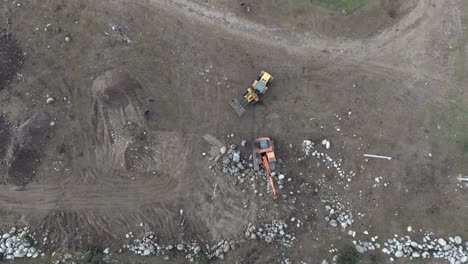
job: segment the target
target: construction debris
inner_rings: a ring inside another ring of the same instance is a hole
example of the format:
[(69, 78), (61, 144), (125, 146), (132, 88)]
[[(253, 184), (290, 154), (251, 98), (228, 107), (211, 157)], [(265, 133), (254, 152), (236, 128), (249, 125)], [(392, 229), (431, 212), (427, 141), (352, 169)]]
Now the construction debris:
[(364, 157), (378, 158), (383, 159), (391, 160), (392, 158), (393, 157), (385, 156), (378, 155), (368, 154), (364, 154)]

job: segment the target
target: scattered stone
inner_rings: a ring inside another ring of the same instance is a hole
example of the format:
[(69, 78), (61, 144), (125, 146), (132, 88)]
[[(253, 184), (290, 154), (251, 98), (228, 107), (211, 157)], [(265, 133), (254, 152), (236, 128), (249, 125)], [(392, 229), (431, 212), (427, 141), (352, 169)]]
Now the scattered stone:
[(302, 146), (303, 150), (306, 155), (310, 155), (308, 154), (310, 153), (312, 149), (313, 151), (314, 143), (312, 141), (308, 140), (303, 140), (303, 142)]
[(226, 146), (222, 146), (220, 149), (220, 153), (223, 154), (225, 154), (227, 150), (227, 147)]
[(246, 140), (242, 140), (241, 142), (241, 146), (244, 147), (246, 146), (247, 141)]
[(438, 242), (441, 246), (445, 246), (447, 243), (444, 239), (440, 238), (439, 237)]
[(52, 97), (48, 97), (46, 101), (47, 104), (51, 104), (55, 102), (55, 99)]
[(357, 245), (356, 246), (356, 250), (360, 253), (364, 253), (366, 250), (363, 246)]
[(110, 252), (110, 248), (105, 248), (107, 249), (104, 249), (103, 253), (105, 254), (109, 254)]
[(258, 239), (263, 240), (267, 243), (276, 243), (283, 246), (288, 247), (292, 247), (294, 242), (296, 239), (294, 235), (287, 232), (287, 228), (288, 226), (285, 221), (279, 220), (274, 220), (270, 223), (260, 226), (262, 227), (257, 227), (249, 222), (245, 235), (246, 234), (247, 239), (250, 233), (250, 239)]
[(65, 39), (66, 42), (70, 42), (71, 40), (70, 36), (66, 36)]
[(325, 139), (323, 139), (322, 142), (321, 142), (323, 146), (325, 146), (326, 149), (330, 149), (331, 145), (331, 142), (329, 140)]

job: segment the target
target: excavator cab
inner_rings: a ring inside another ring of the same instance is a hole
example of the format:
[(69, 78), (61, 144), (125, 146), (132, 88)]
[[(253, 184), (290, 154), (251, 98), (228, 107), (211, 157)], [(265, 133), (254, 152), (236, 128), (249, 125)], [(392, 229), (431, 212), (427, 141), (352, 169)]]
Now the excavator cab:
[(266, 137), (263, 138), (260, 138), (254, 141), (253, 144), (254, 169), (256, 171), (260, 170), (259, 169), (259, 164), (263, 163), (262, 162), (262, 156), (266, 157), (270, 165), (271, 170), (275, 170), (276, 158), (274, 151), (274, 146), (273, 142), (270, 138)]

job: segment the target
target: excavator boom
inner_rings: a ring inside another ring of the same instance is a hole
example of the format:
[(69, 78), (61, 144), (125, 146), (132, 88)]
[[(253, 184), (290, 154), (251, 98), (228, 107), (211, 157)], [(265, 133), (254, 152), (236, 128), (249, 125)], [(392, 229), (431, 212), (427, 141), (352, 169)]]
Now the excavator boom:
[(262, 158), (262, 162), (268, 177), (269, 183), (272, 190), (273, 195), (273, 199), (276, 200), (277, 200), (277, 195), (274, 183), (272, 174), (270, 169), (270, 165), (268, 159), (269, 158), (265, 155), (263, 155)]

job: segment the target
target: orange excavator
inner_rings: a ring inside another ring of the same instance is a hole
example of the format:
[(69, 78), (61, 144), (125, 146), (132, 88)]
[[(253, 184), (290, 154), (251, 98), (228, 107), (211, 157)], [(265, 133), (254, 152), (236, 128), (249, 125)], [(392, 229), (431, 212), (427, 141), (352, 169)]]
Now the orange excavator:
[(259, 172), (260, 166), (260, 159), (263, 166), (268, 177), (269, 182), (273, 195), (273, 199), (277, 201), (277, 195), (271, 171), (275, 170), (276, 160), (273, 142), (270, 138), (266, 137), (256, 139), (253, 143), (253, 156), (254, 170)]

